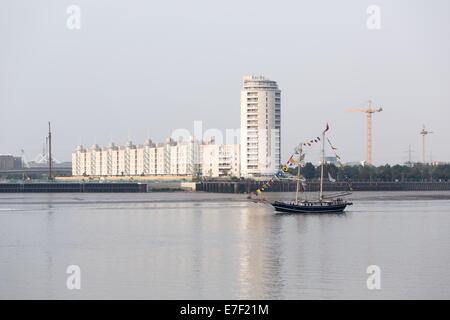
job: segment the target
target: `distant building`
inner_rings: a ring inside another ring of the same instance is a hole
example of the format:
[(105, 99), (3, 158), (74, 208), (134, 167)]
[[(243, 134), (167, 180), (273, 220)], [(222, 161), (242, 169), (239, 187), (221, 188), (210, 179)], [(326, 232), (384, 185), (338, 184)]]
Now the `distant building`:
[(236, 144), (219, 145), (210, 143), (202, 145), (202, 162), (201, 164), (203, 177), (232, 177), (230, 176), (240, 177), (240, 145)]
[(135, 146), (131, 141), (127, 141), (124, 146), (116, 146), (113, 142), (109, 143), (107, 147), (101, 148), (96, 144), (88, 149), (78, 146), (76, 152), (72, 154), (72, 171), (74, 176), (114, 176), (153, 175), (196, 175), (199, 171), (199, 160), (200, 144), (192, 139), (188, 142), (175, 142), (168, 138), (165, 143), (159, 144), (155, 144), (149, 139), (142, 145)]
[(23, 167), (23, 164), (22, 157), (15, 156), (11, 155), (0, 155), (0, 169), (3, 170), (15, 169), (19, 169)]
[(241, 175), (245, 177), (265, 175), (273, 174), (278, 169), (281, 162), (281, 93), (276, 82), (260, 76), (247, 76), (243, 78), (243, 87), (241, 93), (241, 148), (240, 152), (241, 160)]
[[(330, 164), (337, 166), (339, 165), (338, 159), (334, 156), (329, 156), (324, 158), (325, 164), (332, 165)], [(322, 161), (320, 160), (319, 159), (318, 165), (320, 166)]]
[(411, 161), (405, 161), (403, 165), (411, 168), (415, 166), (415, 163)]
[(229, 176), (239, 176), (239, 145), (215, 145), (210, 142), (196, 141), (191, 137), (189, 141), (183, 142), (176, 142), (169, 138), (163, 143), (154, 143), (149, 139), (142, 145), (134, 145), (130, 140), (123, 146), (117, 146), (111, 142), (107, 147), (101, 148), (96, 144), (86, 150), (80, 145), (72, 155), (72, 176), (116, 176), (159, 175), (200, 175), (205, 174), (210, 177)]
[(450, 163), (448, 162), (439, 161), (435, 161), (431, 163), (432, 166), (447, 165), (449, 165)]
[(366, 161), (364, 160), (357, 162), (347, 162), (343, 164), (346, 166), (363, 166), (363, 168), (366, 164)]
[(146, 175), (200, 175), (206, 177), (260, 177), (274, 174), (278, 170), (281, 163), (281, 92), (276, 82), (260, 76), (244, 76), (240, 102), (241, 116), (241, 127), (240, 138), (241, 144), (230, 144), (218, 145), (211, 142), (197, 141), (192, 138), (185, 142), (178, 142), (168, 139), (163, 143), (154, 143), (149, 139), (142, 145), (135, 145), (129, 140), (124, 146), (117, 146), (112, 142), (101, 149), (96, 143), (88, 149), (78, 146), (76, 150), (72, 155), (72, 171), (74, 176), (123, 176)]

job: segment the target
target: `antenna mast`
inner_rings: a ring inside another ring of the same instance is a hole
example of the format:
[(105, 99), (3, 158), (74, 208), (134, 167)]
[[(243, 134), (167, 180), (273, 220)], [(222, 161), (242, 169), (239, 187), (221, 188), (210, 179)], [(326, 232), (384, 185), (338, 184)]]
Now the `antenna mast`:
[(408, 160), (410, 164), (412, 163), (412, 159), (411, 154), (412, 150), (411, 152), (411, 145), (409, 145), (408, 154)]
[(48, 133), (48, 155), (49, 173), (49, 180), (53, 180), (52, 167), (52, 160), (51, 143), (51, 131), (50, 120), (48, 123), (49, 132)]

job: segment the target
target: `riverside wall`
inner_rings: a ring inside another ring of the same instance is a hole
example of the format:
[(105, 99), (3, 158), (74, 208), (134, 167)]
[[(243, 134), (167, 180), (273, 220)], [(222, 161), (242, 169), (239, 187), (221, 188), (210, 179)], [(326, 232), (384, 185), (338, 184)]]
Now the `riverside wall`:
[[(450, 191), (450, 182), (355, 182), (350, 184), (354, 191)], [(262, 182), (252, 181), (226, 182), (213, 181), (209, 182), (202, 182), (197, 184), (196, 191), (231, 193), (249, 193), (255, 191), (265, 183)], [(276, 181), (264, 192), (295, 192), (296, 188), (296, 181)], [(346, 183), (324, 183), (324, 191), (349, 191), (349, 185)], [(313, 182), (306, 185), (306, 191), (318, 191), (320, 187), (319, 182)]]
[[(134, 183), (98, 183), (94, 182), (84, 183), (60, 183), (56, 182), (38, 183), (0, 183), (0, 193), (11, 192), (30, 193), (71, 192), (75, 193), (80, 192), (148, 192), (181, 191), (194, 191), (224, 193), (250, 193), (255, 191), (264, 184), (263, 182), (248, 180), (240, 181), (213, 181), (191, 182)], [(450, 182), (355, 182), (351, 184), (353, 191), (450, 191)], [(295, 192), (296, 188), (296, 181), (276, 181), (264, 192)], [(324, 183), (324, 191), (349, 191), (349, 185), (345, 183)], [(306, 191), (319, 191), (319, 182), (313, 182), (306, 185)]]

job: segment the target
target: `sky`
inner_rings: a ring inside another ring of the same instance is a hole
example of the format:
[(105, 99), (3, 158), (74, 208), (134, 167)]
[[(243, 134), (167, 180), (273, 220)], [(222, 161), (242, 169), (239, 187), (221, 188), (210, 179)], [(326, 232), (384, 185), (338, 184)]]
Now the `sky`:
[[(105, 146), (111, 139), (118, 145), (129, 139), (140, 145), (149, 137), (156, 142), (163, 142), (176, 128), (192, 129), (195, 120), (203, 120), (203, 128), (234, 129), (240, 126), (240, 92), (244, 75), (262, 75), (277, 82), (282, 92), (281, 116), (282, 156), (287, 159), (298, 143), (320, 134), (328, 121), (330, 128), (329, 135), (344, 162), (365, 160), (366, 121), (363, 113), (345, 113), (347, 109), (364, 108), (369, 99), (384, 111), (373, 115), (373, 163), (377, 165), (402, 163), (408, 160), (408, 149), (411, 145), (413, 162), (420, 160), (422, 151), (420, 131), (422, 124), (435, 132), (427, 137), (427, 161), (450, 161), (450, 140), (448, 132), (450, 115), (450, 0), (420, 0), (265, 1), (229, 0), (225, 1), (51, 0), (1, 0), (0, 8), (0, 153), (19, 155), (22, 148), (30, 161), (43, 150), (49, 119), (52, 124), (54, 157), (61, 161), (69, 161), (77, 144)], [(80, 9), (80, 29), (69, 29), (67, 7), (77, 5)], [(367, 7), (377, 5), (380, 10), (379, 29), (369, 29)], [(311, 151), (312, 157), (318, 152), (317, 148)]]

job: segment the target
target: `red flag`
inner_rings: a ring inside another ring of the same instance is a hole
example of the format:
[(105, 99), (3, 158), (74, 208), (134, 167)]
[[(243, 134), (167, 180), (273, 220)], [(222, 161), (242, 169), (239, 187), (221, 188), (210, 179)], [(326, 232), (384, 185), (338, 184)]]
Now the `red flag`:
[(326, 129), (325, 128), (324, 133), (329, 130), (329, 126), (327, 122)]

